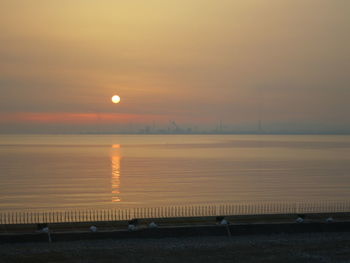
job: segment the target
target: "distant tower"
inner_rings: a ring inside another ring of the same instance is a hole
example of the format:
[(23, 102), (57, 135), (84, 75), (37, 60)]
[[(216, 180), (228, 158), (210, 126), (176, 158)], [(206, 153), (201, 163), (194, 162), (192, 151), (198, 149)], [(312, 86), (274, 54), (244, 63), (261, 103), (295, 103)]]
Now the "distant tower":
[(181, 133), (182, 130), (181, 129), (177, 124), (175, 121), (170, 121), (170, 122), (174, 127), (175, 128), (174, 132), (177, 133)]

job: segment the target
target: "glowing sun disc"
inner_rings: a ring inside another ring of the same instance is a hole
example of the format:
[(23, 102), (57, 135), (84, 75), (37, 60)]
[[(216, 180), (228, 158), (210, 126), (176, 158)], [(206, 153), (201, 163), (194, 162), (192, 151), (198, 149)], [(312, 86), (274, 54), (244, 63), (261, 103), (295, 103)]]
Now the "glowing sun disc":
[(119, 103), (121, 99), (120, 98), (118, 95), (114, 95), (111, 99), (113, 103), (117, 104), (118, 103)]

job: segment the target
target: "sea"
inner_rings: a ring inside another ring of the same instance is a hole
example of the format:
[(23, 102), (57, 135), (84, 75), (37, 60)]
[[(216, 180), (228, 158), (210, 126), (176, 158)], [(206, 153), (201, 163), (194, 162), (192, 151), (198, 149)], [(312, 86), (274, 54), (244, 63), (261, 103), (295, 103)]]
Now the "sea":
[(307, 200), (317, 201), (350, 200), (350, 136), (342, 135), (0, 135), (0, 211), (22, 211), (62, 209), (89, 209), (150, 207), (180, 205), (205, 205), (236, 202), (285, 201), (297, 202)]

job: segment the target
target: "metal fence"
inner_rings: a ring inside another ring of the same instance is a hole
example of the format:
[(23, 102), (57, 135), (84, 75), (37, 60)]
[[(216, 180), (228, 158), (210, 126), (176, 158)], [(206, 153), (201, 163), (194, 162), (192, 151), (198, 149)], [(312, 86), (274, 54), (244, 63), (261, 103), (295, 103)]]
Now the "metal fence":
[(271, 202), (249, 203), (214, 204), (206, 205), (195, 205), (156, 207), (109, 209), (59, 210), (47, 211), (24, 211), (18, 212), (14, 211), (8, 212), (0, 212), (0, 224), (25, 224), (48, 223), (85, 222), (115, 221), (132, 220), (130, 219), (164, 218), (196, 217), (215, 216), (244, 215), (300, 214), (303, 213), (331, 213), (350, 212), (350, 201), (320, 201), (316, 202), (298, 202), (294, 203), (288, 202)]

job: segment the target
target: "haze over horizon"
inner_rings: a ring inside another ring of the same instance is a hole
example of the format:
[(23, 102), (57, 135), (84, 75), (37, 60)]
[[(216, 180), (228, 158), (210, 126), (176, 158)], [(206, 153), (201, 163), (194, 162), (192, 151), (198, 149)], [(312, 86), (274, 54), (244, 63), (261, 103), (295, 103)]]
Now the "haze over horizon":
[[(215, 130), (221, 122), (226, 131), (255, 131), (297, 133), (301, 132), (324, 133), (350, 133), (350, 73), (350, 1), (344, 0), (223, 0), (219, 2), (208, 0), (149, 1), (93, 0), (57, 1), (35, 0), (0, 0), (0, 133), (104, 133), (137, 130), (153, 125), (162, 129), (174, 128), (173, 121), (181, 127), (209, 131)], [(116, 93), (122, 98), (119, 104), (111, 104), (111, 97)]]

